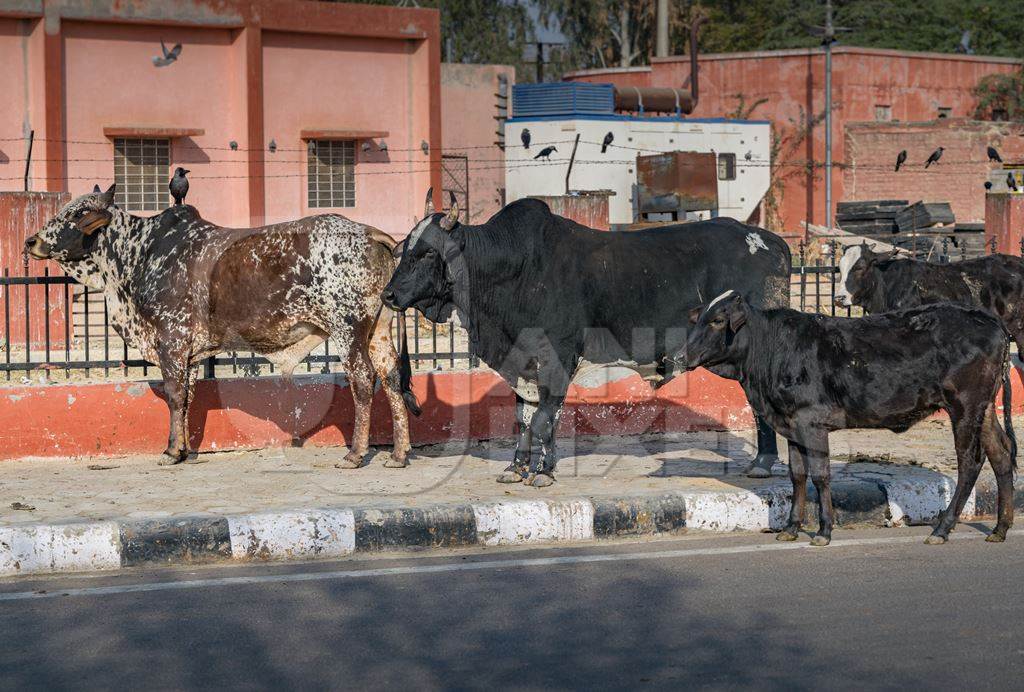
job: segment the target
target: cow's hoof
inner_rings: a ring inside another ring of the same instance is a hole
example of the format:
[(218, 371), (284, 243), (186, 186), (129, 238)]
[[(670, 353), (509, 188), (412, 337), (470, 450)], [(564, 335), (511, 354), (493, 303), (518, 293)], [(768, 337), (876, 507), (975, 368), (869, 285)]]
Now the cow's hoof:
[(505, 470), (496, 477), (496, 482), (506, 484), (521, 483), (524, 479), (518, 472)]
[(165, 466), (180, 464), (187, 456), (185, 452), (173, 452), (165, 450), (161, 457), (158, 461), (158, 465)]
[(339, 462), (335, 464), (335, 467), (341, 469), (356, 469), (361, 467), (363, 463), (363, 455), (360, 455), (350, 452)]
[(408, 461), (406, 457), (399, 458), (394, 456), (393, 454), (385, 454), (386, 458), (383, 465), (387, 468), (404, 468), (408, 466)]
[(830, 544), (830, 536), (816, 535), (811, 539), (810, 544), (813, 546), (826, 546)]
[(940, 545), (944, 544), (948, 541), (948, 537), (933, 534), (928, 536), (923, 543), (930, 545)]
[(771, 475), (771, 470), (774, 464), (778, 462), (778, 457), (771, 455), (759, 455), (749, 465), (744, 472), (747, 477), (752, 478), (769, 478)]
[(783, 531), (776, 535), (776, 540), (779, 541), (788, 542), (795, 541), (798, 537), (796, 532)]
[(985, 540), (988, 542), (1001, 543), (1005, 541), (1005, 534), (996, 531), (986, 536)]
[(547, 487), (553, 484), (555, 481), (553, 477), (549, 475), (541, 473), (538, 473), (528, 480), (527, 484), (537, 488)]

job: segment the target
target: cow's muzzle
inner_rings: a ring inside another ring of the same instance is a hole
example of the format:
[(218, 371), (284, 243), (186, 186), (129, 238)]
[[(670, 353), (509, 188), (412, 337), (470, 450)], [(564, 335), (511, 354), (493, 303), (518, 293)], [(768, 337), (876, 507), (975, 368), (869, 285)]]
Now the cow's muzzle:
[(401, 310), (396, 301), (396, 297), (393, 291), (390, 287), (386, 287), (382, 292), (381, 299), (385, 306), (392, 310)]
[(35, 234), (25, 240), (25, 249), (28, 255), (36, 259), (44, 260), (49, 258), (50, 252), (50, 247)]
[(846, 296), (838, 295), (833, 300), (835, 306), (843, 308), (847, 308), (852, 307), (852, 304)]

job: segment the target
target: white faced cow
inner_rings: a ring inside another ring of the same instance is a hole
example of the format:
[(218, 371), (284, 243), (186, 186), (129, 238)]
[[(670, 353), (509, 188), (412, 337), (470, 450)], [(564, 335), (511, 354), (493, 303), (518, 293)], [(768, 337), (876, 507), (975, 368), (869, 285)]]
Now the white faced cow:
[(104, 294), (114, 329), (161, 370), (170, 411), (169, 441), (162, 464), (176, 464), (188, 456), (188, 408), (193, 398), (198, 366), (204, 358), (226, 350), (251, 350), (265, 355), (288, 377), (309, 352), (330, 336), (344, 358), (355, 402), (355, 424), (351, 450), (340, 467), (359, 468), (368, 449), (369, 417), (375, 377), (384, 383), (394, 422), (394, 449), (385, 466), (405, 467), (409, 448), (408, 419), (402, 403), (415, 413), (420, 412), (409, 385), (411, 372), (403, 338), (402, 359), (397, 356), (390, 335), (392, 312), (381, 304), (379, 296), (394, 269), (394, 241), (381, 231), (334, 214), (313, 216), (286, 223), (250, 229), (227, 229), (205, 221), (191, 205), (174, 206), (151, 218), (134, 217), (115, 206), (113, 185), (106, 192), (84, 195), (67, 204), (41, 231), (26, 240), (27, 251), (36, 259), (54, 259), (69, 275)]

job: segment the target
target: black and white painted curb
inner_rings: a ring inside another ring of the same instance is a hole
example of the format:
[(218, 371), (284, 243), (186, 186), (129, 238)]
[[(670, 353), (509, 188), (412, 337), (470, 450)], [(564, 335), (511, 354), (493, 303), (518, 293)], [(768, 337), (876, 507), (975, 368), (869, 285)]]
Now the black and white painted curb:
[[(330, 558), (383, 550), (516, 545), (669, 533), (689, 529), (724, 532), (781, 529), (789, 512), (791, 492), (788, 482), (776, 482), (754, 490), (682, 492), (609, 498), (511, 501), (412, 508), (316, 509), (158, 520), (132, 520), (28, 526), (0, 526), (0, 576), (118, 569), (139, 566), (179, 565), (231, 560), (248, 561)], [(831, 486), (839, 524), (873, 523), (879, 525), (920, 524), (931, 522), (947, 504), (954, 488), (953, 480), (942, 475), (925, 481), (905, 478), (838, 479)], [(995, 483), (983, 479), (967, 504), (963, 516), (991, 514), (995, 511)], [(1024, 508), (1024, 493), (1018, 492), (1014, 504)], [(814, 525), (813, 503), (808, 505), (808, 520)], [(809, 501), (816, 499), (811, 485)]]

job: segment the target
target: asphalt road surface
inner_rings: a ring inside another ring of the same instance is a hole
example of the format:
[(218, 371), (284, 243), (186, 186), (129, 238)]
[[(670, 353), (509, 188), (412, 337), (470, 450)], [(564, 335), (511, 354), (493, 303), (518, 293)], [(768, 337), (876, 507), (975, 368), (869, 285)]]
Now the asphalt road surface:
[(1024, 535), (1011, 533), (1007, 544), (986, 544), (978, 531), (963, 525), (947, 546), (924, 546), (922, 529), (837, 531), (829, 548), (776, 543), (771, 535), (734, 535), (586, 545), (569, 549), (471, 551), (303, 564), (135, 571), (115, 575), (0, 581), (0, 687), (21, 689), (164, 688), (438, 689), (443, 688), (824, 688), (1021, 688), (1024, 671)]

